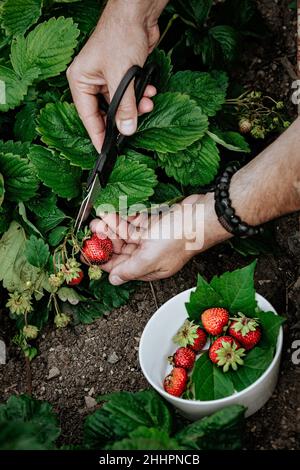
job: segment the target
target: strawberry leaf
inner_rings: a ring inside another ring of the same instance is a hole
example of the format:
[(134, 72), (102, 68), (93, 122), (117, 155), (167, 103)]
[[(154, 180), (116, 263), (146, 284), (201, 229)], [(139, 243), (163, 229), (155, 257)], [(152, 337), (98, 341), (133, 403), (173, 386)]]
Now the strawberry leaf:
[(258, 311), (255, 316), (259, 319), (259, 322), (262, 328), (262, 337), (259, 343), (259, 347), (268, 347), (275, 348), (277, 343), (279, 331), (281, 326), (285, 322), (285, 318), (278, 315), (276, 315), (272, 312)]
[(153, 195), (157, 180), (154, 170), (148, 167), (144, 164), (134, 160), (128, 159), (124, 156), (120, 156), (117, 161), (115, 166), (111, 174), (107, 185), (99, 194), (94, 205), (97, 209), (99, 211), (103, 210), (105, 205), (107, 205), (107, 209), (112, 208), (119, 209), (119, 198), (122, 196), (127, 198), (127, 202), (124, 198), (124, 206), (129, 207), (137, 203), (141, 203), (148, 200), (149, 197)]
[(223, 307), (228, 309), (232, 313), (236, 313), (241, 312), (252, 317), (257, 313), (255, 311), (257, 304), (255, 297), (254, 276), (254, 272), (256, 265), (256, 261), (245, 267), (231, 272), (227, 272), (218, 277), (217, 275), (211, 281), (210, 285), (223, 299)]
[(168, 84), (171, 74), (172, 70), (172, 66), (170, 56), (168, 55), (162, 50), (155, 48), (151, 54), (148, 59), (148, 62), (156, 65), (158, 75), (157, 80), (155, 84), (159, 92), (163, 92), (167, 91)]
[(205, 136), (203, 139), (196, 142), (184, 150), (177, 153), (158, 153), (158, 159), (159, 165), (163, 168), (169, 177), (173, 177), (176, 181), (185, 185), (190, 185), (194, 186), (201, 185), (205, 185), (213, 181), (218, 172), (220, 159), (219, 152), (215, 143), (209, 136)]
[(43, 268), (47, 264), (50, 254), (48, 245), (40, 238), (35, 237), (37, 236), (32, 235), (27, 241), (25, 247), (25, 255), (28, 261), (31, 265), (39, 268)]
[(1, 207), (4, 200), (5, 188), (4, 183), (4, 179), (2, 174), (0, 172), (0, 205)]
[(185, 304), (188, 314), (190, 320), (199, 321), (201, 313), (206, 309), (212, 307), (219, 307), (223, 306), (224, 302), (221, 294), (215, 291), (211, 285), (200, 275), (198, 275), (197, 287), (195, 291), (191, 292), (189, 301)]
[(120, 441), (114, 442), (112, 446), (106, 447), (110, 450), (176, 450), (181, 449), (177, 441), (169, 436), (165, 431), (155, 428), (151, 428), (143, 426), (139, 426), (128, 435), (128, 437)]
[(43, 80), (53, 77), (64, 71), (67, 65), (70, 61), (77, 43), (77, 38), (79, 34), (77, 27), (70, 18), (65, 18), (61, 17), (57, 18), (53, 17), (35, 27), (26, 37), (22, 36), (18, 36), (12, 43), (11, 50), (11, 62), (16, 73), (23, 78), (26, 73), (34, 68), (38, 68), (40, 72), (38, 79)]
[(48, 103), (42, 110), (38, 119), (38, 124), (37, 131), (41, 136), (41, 140), (49, 146), (57, 150), (73, 164), (85, 169), (89, 169), (93, 167), (97, 154), (78, 115), (75, 106), (66, 102)]
[(15, 72), (15, 71), (8, 67), (0, 65), (0, 86), (2, 83), (2, 89), (0, 95), (1, 96), (0, 103), (0, 111), (5, 112), (16, 107), (21, 104), (28, 90), (28, 86), (32, 84), (34, 80), (38, 77), (40, 72), (37, 67), (33, 67), (23, 75), (21, 79)]
[(232, 395), (234, 392), (234, 387), (230, 376), (228, 373), (224, 373), (221, 368), (212, 363), (209, 358), (207, 353), (203, 353), (196, 362), (193, 370), (192, 379), (194, 386), (194, 391), (195, 399), (204, 401), (209, 400), (214, 400)]
[(168, 87), (168, 90), (174, 92), (178, 92), (189, 95), (191, 99), (195, 100), (195, 101), (205, 115), (210, 116), (214, 116), (224, 103), (226, 96), (226, 89), (220, 87), (217, 81), (208, 73), (204, 72), (188, 71), (184, 71), (178, 72), (171, 77)]
[(57, 195), (67, 198), (72, 198), (78, 196), (80, 193), (80, 182), (81, 170), (77, 167), (71, 165), (67, 159), (61, 157), (55, 152), (41, 146), (35, 145), (31, 147), (29, 154), (29, 158), (36, 169), (38, 175), (45, 185), (51, 188)]
[(244, 359), (244, 362), (243, 366), (239, 367), (237, 371), (229, 371), (228, 373), (234, 385), (235, 391), (240, 391), (246, 388), (256, 381), (264, 372), (273, 360), (274, 352), (274, 348), (271, 347), (267, 349), (258, 346), (248, 352)]
[(0, 153), (0, 160), (1, 170), (5, 180), (6, 195), (7, 199), (17, 202), (26, 201), (31, 198), (36, 194), (38, 188), (39, 182), (34, 165), (27, 159), (11, 153)]
[(186, 426), (185, 428), (175, 435), (176, 440), (185, 448), (199, 450), (207, 450), (211, 449), (218, 450), (233, 450), (241, 448), (242, 444), (242, 439), (245, 422), (244, 417), (246, 408), (240, 405), (231, 405), (209, 416)]
[(154, 110), (143, 118), (135, 135), (130, 139), (130, 143), (136, 147), (155, 151), (163, 153), (173, 153), (184, 149), (202, 137), (208, 128), (207, 116), (203, 114), (198, 106), (186, 95), (168, 92), (160, 94), (153, 99), (154, 103)]
[(24, 33), (29, 27), (36, 23), (39, 18), (41, 14), (42, 4), (42, 0), (6, 0), (2, 7), (2, 26), (5, 30), (8, 35), (16, 35)]

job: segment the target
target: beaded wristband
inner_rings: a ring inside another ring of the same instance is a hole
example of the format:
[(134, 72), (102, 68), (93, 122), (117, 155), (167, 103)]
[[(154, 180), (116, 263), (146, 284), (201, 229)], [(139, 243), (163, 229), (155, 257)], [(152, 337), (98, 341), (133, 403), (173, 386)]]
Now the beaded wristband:
[(214, 194), (215, 200), (215, 210), (220, 224), (230, 233), (239, 237), (245, 237), (257, 235), (263, 233), (263, 228), (259, 226), (252, 226), (242, 221), (240, 217), (236, 215), (235, 210), (231, 205), (231, 200), (229, 196), (229, 188), (231, 179), (234, 173), (238, 170), (238, 165), (233, 164), (228, 166), (222, 175), (217, 180)]

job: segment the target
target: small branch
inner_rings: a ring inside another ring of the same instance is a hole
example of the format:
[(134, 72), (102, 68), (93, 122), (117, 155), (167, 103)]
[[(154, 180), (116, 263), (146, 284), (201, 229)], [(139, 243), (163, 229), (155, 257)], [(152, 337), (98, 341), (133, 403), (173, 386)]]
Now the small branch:
[(158, 311), (159, 307), (159, 306), (156, 294), (154, 287), (153, 282), (150, 281), (149, 283), (152, 294), (154, 300), (155, 306)]
[(178, 14), (174, 14), (169, 21), (165, 29), (162, 34), (158, 43), (156, 47), (160, 47), (159, 46), (165, 37), (169, 30), (173, 24), (174, 22), (179, 16)]
[(32, 394), (32, 376), (31, 365), (30, 361), (28, 357), (25, 357), (26, 375), (26, 388), (27, 394), (31, 396)]

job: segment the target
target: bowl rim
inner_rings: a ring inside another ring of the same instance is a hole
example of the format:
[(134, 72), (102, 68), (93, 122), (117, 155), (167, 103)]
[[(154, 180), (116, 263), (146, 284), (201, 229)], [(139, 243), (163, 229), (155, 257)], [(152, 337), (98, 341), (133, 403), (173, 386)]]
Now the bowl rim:
[[(283, 345), (283, 330), (282, 325), (280, 328), (277, 341), (275, 354), (271, 363), (261, 376), (254, 382), (246, 388), (227, 397), (213, 400), (195, 400), (185, 399), (168, 394), (161, 386), (161, 388), (156, 385), (147, 372), (144, 365), (142, 355), (143, 344), (145, 340), (145, 332), (148, 326), (154, 319), (158, 315), (161, 308), (174, 299), (179, 296), (194, 291), (197, 287), (192, 287), (181, 292), (167, 301), (159, 307), (148, 321), (144, 329), (140, 340), (139, 349), (139, 362), (143, 373), (147, 381), (154, 389), (168, 400), (183, 405), (187, 405), (195, 407), (203, 406), (220, 405), (229, 403), (234, 399), (241, 398), (250, 391), (256, 388), (272, 370), (281, 354)], [(256, 298), (257, 300), (261, 299), (267, 301), (276, 315), (278, 314), (270, 302), (263, 296), (256, 292)]]

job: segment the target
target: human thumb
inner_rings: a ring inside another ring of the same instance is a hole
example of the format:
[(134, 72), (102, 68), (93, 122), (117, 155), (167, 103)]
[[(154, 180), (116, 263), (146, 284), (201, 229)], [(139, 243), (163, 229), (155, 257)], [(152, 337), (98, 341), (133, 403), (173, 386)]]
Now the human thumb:
[(137, 125), (137, 107), (133, 81), (129, 86), (124, 95), (119, 106), (116, 117), (116, 123), (119, 130), (121, 134), (126, 135), (132, 135), (136, 131)]

